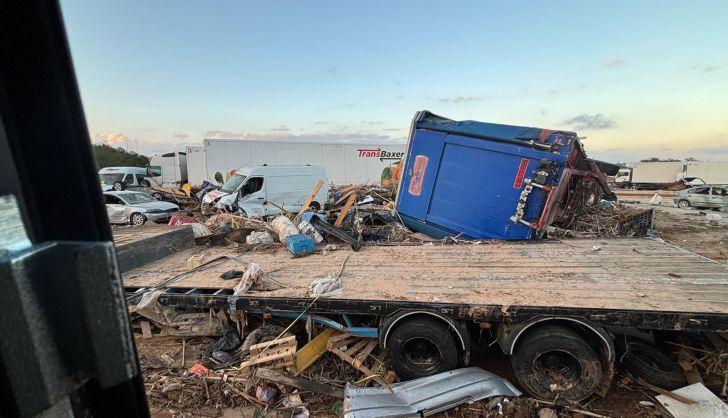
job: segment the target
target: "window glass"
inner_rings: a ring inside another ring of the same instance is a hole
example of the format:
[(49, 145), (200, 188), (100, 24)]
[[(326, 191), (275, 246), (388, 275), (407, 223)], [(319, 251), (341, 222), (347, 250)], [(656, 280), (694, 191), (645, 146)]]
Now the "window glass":
[(728, 195), (728, 193), (725, 188), (713, 188), (712, 194), (715, 195), (720, 196), (724, 196)]
[(121, 181), (123, 179), (124, 175), (123, 173), (109, 173), (105, 174), (101, 174), (99, 175), (100, 181), (102, 185), (111, 184), (112, 184), (117, 181)]
[(693, 194), (709, 194), (709, 188), (705, 187), (703, 188), (697, 188), (692, 191)]
[(144, 179), (144, 175), (140, 174), (136, 174), (136, 180), (137, 184), (142, 184), (142, 182)]
[(122, 202), (116, 197), (111, 195), (105, 194), (105, 203), (108, 204), (122, 204)]
[(147, 172), (148, 170), (148, 176), (152, 177), (156, 176), (160, 176), (162, 175), (162, 171), (161, 166), (149, 166)]
[(144, 193), (128, 193), (123, 195), (123, 200), (130, 204), (142, 203), (147, 202), (156, 202), (156, 199)]
[(244, 196), (254, 193), (261, 190), (263, 185), (263, 177), (253, 177), (248, 179), (248, 180), (244, 186), (241, 191), (241, 195)]
[(221, 188), (221, 191), (229, 194), (234, 192), (243, 182), (246, 178), (246, 176), (235, 174), (227, 180)]

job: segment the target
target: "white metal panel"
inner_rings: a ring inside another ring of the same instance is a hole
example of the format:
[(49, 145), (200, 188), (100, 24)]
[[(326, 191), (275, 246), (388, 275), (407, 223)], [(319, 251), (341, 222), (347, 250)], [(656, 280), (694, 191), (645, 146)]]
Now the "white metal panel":
[(687, 168), (685, 175), (687, 177), (699, 177), (709, 184), (728, 184), (728, 161), (712, 161), (708, 162), (686, 162)]
[(632, 181), (634, 183), (672, 183), (679, 179), (683, 166), (683, 162), (641, 162), (643, 163), (638, 163), (633, 166)]
[(188, 181), (195, 186), (199, 186), (207, 179), (206, 170), (206, 166), (205, 147), (198, 145), (196, 146), (186, 146), (187, 158), (187, 171)]

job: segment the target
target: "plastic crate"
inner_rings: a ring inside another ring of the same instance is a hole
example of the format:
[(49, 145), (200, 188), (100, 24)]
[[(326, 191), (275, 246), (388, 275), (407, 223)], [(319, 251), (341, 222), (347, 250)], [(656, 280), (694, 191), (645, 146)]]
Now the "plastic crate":
[(289, 236), (285, 240), (285, 246), (294, 256), (298, 256), (306, 254), (314, 251), (315, 247), (315, 243), (312, 238), (305, 234), (297, 234)]

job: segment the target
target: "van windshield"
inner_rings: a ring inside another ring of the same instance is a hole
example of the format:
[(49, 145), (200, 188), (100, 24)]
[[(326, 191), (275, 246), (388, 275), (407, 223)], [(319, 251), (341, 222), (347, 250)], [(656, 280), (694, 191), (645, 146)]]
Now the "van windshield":
[(117, 181), (121, 181), (124, 177), (124, 173), (109, 173), (105, 174), (99, 174), (99, 178), (102, 185), (108, 184), (112, 184)]
[(235, 192), (239, 186), (243, 183), (246, 178), (246, 176), (235, 174), (225, 182), (223, 186), (221, 187), (221, 191), (229, 194)]

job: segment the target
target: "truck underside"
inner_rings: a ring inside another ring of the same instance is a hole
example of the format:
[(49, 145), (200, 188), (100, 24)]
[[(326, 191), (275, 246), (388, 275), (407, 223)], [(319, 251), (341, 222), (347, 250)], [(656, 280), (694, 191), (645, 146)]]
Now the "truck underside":
[[(132, 305), (148, 290), (158, 290), (158, 304), (184, 311), (221, 310), (241, 321), (247, 316), (290, 318), (311, 321), (356, 335), (379, 338), (381, 345), (390, 351), (390, 363), (402, 380), (442, 371), (458, 364), (466, 364), (472, 345), (496, 342), (510, 358), (520, 384), (532, 394), (546, 399), (555, 392), (530, 370), (544, 353), (528, 351), (528, 347), (542, 347), (544, 352), (565, 352), (578, 361), (582, 382), (558, 391), (563, 399), (579, 400), (595, 392), (604, 394), (612, 381), (615, 359), (614, 338), (627, 330), (660, 331), (720, 331), (728, 329), (728, 270), (725, 266), (657, 239), (636, 238), (604, 240), (584, 239), (577, 240), (530, 242), (489, 242), (448, 245), (367, 246), (356, 252), (341, 250), (294, 259), (282, 250), (261, 251), (229, 256), (229, 250), (192, 248), (124, 273), (124, 285)], [(265, 274), (262, 286), (237, 296), (232, 292), (238, 280), (221, 280), (220, 275), (232, 269), (244, 270), (247, 263), (258, 263)], [(344, 290), (330, 297), (312, 297), (308, 290), (313, 279), (335, 276), (340, 272)], [(436, 358), (421, 370), (406, 352), (411, 339), (424, 341)], [(210, 262), (188, 272), (186, 261), (194, 255)], [(489, 342), (473, 337), (486, 332)], [(563, 340), (574, 341), (564, 348)]]

